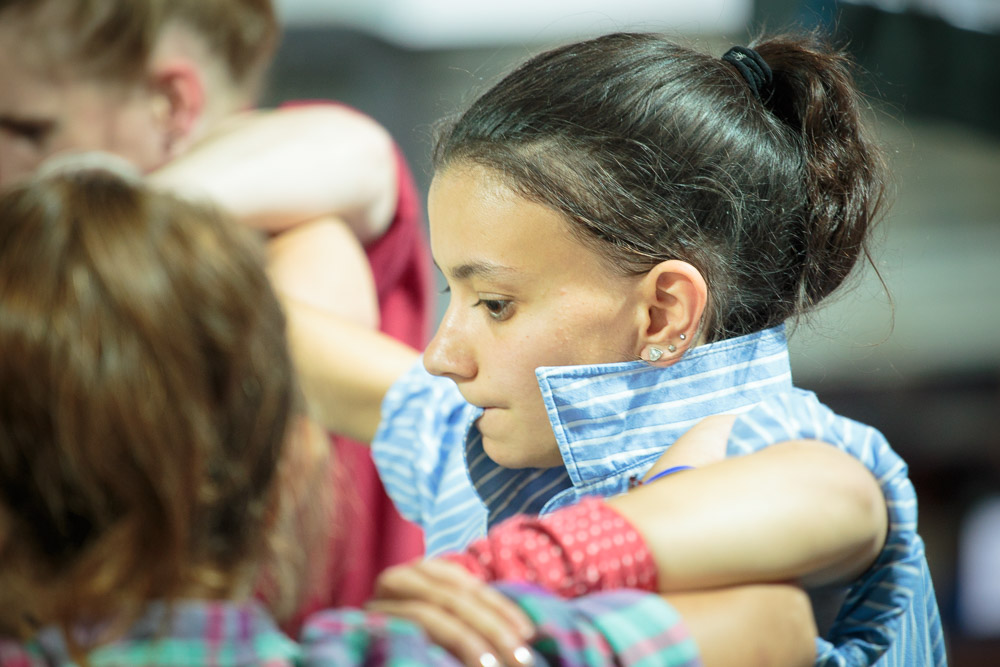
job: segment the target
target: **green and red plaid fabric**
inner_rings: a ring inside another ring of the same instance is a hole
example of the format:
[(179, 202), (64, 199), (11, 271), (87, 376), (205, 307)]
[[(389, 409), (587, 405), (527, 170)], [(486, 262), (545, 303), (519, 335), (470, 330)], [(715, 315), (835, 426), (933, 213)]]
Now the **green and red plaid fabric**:
[[(311, 616), (304, 625), (298, 643), (284, 635), (262, 607), (255, 603), (186, 602), (175, 605), (169, 626), (163, 623), (165, 606), (156, 604), (125, 638), (97, 649), (88, 657), (92, 667), (211, 667), (365, 665), (460, 665), (454, 658), (430, 642), (419, 628), (409, 622), (359, 610), (327, 610)], [(538, 625), (538, 637), (533, 646), (537, 665), (557, 664), (566, 666), (631, 665), (690, 667), (700, 664), (697, 649), (676, 612), (658, 596), (632, 591), (607, 592), (565, 601), (540, 590), (517, 584), (505, 584), (498, 587), (519, 604)], [(0, 664), (4, 667), (35, 667), (71, 664), (59, 633), (48, 629), (28, 644), (0, 640)]]

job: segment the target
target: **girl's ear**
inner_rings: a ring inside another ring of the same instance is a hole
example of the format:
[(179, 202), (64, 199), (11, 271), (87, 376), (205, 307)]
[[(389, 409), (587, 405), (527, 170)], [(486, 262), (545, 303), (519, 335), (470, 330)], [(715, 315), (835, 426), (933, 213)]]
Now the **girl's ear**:
[(169, 160), (186, 150), (193, 138), (192, 136), (202, 117), (205, 106), (206, 93), (204, 80), (195, 64), (187, 59), (170, 59), (160, 61), (155, 64), (151, 73), (152, 98), (154, 122), (163, 139), (164, 158)]
[(643, 331), (640, 331), (638, 356), (644, 360), (663, 365), (669, 365), (677, 361), (686, 350), (695, 344), (695, 338), (707, 304), (708, 294), (706, 282), (698, 269), (686, 262), (678, 260), (667, 260), (656, 265), (642, 278), (640, 286), (643, 311), (640, 316)]

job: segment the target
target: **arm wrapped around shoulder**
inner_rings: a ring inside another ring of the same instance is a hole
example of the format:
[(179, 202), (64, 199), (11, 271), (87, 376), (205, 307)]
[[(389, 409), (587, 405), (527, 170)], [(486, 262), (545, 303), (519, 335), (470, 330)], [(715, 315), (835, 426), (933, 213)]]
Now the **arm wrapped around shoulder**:
[(445, 555), (445, 559), (459, 564), (484, 581), (527, 581), (565, 597), (574, 597), (597, 591), (625, 588), (634, 588), (654, 592), (658, 590), (656, 564), (643, 538), (624, 517), (597, 498), (587, 498), (577, 505), (559, 510), (543, 517), (518, 516), (499, 524), (490, 531), (487, 537), (471, 544), (465, 552)]

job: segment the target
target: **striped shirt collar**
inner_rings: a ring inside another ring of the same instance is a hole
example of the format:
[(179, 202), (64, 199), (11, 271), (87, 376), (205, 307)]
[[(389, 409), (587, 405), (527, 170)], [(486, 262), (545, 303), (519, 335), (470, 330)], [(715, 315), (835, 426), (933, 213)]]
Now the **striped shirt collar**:
[(693, 348), (672, 366), (662, 367), (640, 362), (538, 368), (536, 374), (565, 467), (546, 469), (507, 469), (496, 465), (483, 451), (481, 437), (474, 423), (479, 411), (471, 419), (465, 449), (470, 478), (489, 511), (488, 525), (518, 513), (543, 513), (575, 502), (587, 495), (613, 495), (627, 490), (630, 478), (640, 478), (670, 444), (700, 420), (710, 415), (743, 413), (771, 394), (790, 391), (792, 384), (784, 326)]

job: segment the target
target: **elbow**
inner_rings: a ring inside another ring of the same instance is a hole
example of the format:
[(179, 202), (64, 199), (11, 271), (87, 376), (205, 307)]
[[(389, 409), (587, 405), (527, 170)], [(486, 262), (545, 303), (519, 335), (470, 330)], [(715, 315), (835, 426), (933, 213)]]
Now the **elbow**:
[(364, 222), (360, 226), (358, 235), (365, 244), (383, 236), (391, 225), (396, 214), (399, 192), (399, 175), (396, 163), (396, 147), (387, 131), (377, 125), (375, 129), (380, 137), (372, 142), (377, 146), (369, 157), (373, 164), (369, 170), (372, 175), (369, 203), (363, 217)]
[(844, 469), (841, 474), (844, 485), (842, 493), (845, 500), (844, 515), (840, 518), (846, 534), (851, 535), (853, 539), (846, 541), (850, 552), (842, 564), (843, 569), (834, 579), (834, 583), (852, 580), (868, 569), (881, 551), (886, 541), (888, 529), (888, 514), (885, 496), (876, 478), (861, 462), (849, 455), (838, 451), (844, 458)]
[(851, 459), (861, 470), (857, 472), (857, 480), (853, 494), (856, 505), (855, 511), (859, 525), (865, 527), (858, 533), (857, 558), (854, 569), (847, 573), (847, 578), (852, 579), (861, 574), (871, 566), (883, 548), (887, 539), (889, 519), (886, 498), (874, 475), (858, 461)]
[[(352, 205), (349, 210), (341, 211), (342, 217), (347, 220), (360, 242), (365, 245), (381, 237), (388, 230), (396, 213), (399, 190), (399, 177), (397, 165), (397, 147), (389, 131), (373, 120), (359, 113), (340, 110), (340, 124), (329, 126), (328, 145), (335, 147), (336, 152), (351, 165), (350, 181), (352, 189)], [(348, 132), (351, 138), (344, 137)]]
[(802, 579), (802, 585), (815, 586), (843, 583), (857, 578), (871, 566), (885, 545), (888, 531), (888, 512), (885, 496), (876, 478), (860, 460), (823, 442), (822, 461), (816, 463), (821, 476), (820, 482), (825, 480), (829, 490), (825, 520), (832, 534), (840, 535), (839, 547), (831, 550), (829, 562)]

